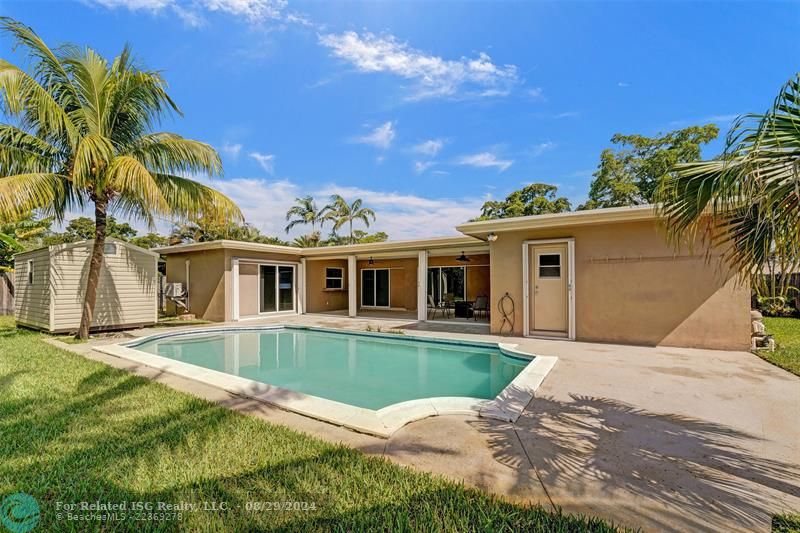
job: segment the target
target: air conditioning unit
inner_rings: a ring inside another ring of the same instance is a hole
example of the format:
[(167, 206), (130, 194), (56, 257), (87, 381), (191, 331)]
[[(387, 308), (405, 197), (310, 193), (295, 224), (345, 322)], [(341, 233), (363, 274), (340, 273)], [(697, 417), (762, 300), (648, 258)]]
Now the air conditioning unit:
[(186, 294), (183, 283), (177, 282), (172, 283), (167, 283), (165, 286), (165, 295), (170, 298), (178, 298), (182, 297)]

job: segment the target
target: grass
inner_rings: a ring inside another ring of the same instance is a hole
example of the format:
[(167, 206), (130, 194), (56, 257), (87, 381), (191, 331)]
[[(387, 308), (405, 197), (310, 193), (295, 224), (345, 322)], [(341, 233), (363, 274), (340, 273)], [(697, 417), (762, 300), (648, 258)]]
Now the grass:
[(800, 514), (783, 514), (774, 516), (772, 520), (772, 531), (775, 533), (800, 533)]
[(794, 318), (764, 318), (765, 325), (768, 333), (774, 336), (776, 343), (776, 350), (772, 352), (764, 350), (759, 350), (758, 355), (768, 361), (795, 374), (800, 376), (800, 319)]
[[(1, 318), (0, 329), (0, 497), (17, 492), (25, 492), (37, 499), (42, 512), (38, 530), (83, 531), (89, 529), (123, 531), (219, 530), (232, 531), (283, 530), (333, 531), (389, 530), (460, 531), (612, 531), (613, 527), (599, 519), (552, 513), (537, 506), (521, 506), (444, 479), (419, 472), (232, 411), (47, 344), (40, 333), (14, 329), (8, 318)], [(123, 522), (71, 521), (57, 515), (57, 507), (86, 501), (214, 504), (223, 510), (182, 511), (180, 519), (136, 521), (130, 506)], [(248, 502), (307, 502), (305, 511), (247, 510)]]

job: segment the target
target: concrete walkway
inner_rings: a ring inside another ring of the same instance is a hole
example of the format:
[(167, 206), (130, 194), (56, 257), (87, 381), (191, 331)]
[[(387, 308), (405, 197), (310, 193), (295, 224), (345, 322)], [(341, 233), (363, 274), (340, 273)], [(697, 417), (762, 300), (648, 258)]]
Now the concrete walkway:
[[(387, 440), (367, 436), (229, 394), (218, 389), (90, 350), (94, 344), (120, 341), (102, 339), (86, 345), (59, 345), (100, 361), (132, 371), (221, 404), (335, 442), (342, 442), (371, 454), (382, 455), (398, 463), (451, 477), (518, 501), (531, 501), (573, 512), (604, 517), (619, 524), (651, 530), (712, 531), (768, 531), (772, 513), (800, 510), (800, 379), (748, 353), (667, 348), (651, 348), (515, 338), (525, 350), (560, 358), (516, 424), (465, 416), (434, 417), (407, 425)], [(250, 321), (246, 324), (284, 322), (363, 330), (369, 325), (386, 329), (407, 326), (408, 322), (305, 315), (274, 320)], [(488, 335), (426, 331), (424, 325), (415, 325), (413, 334), (486, 340), (499, 339)], [(132, 333), (138, 337), (153, 331), (141, 330)]]

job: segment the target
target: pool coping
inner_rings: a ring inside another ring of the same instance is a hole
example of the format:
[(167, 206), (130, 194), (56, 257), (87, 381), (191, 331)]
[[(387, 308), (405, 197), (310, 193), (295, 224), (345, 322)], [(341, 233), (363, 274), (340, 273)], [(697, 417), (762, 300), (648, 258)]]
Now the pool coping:
[[(382, 438), (388, 438), (395, 432), (409, 423), (432, 416), (449, 415), (475, 415), (514, 423), (533, 397), (536, 391), (557, 361), (557, 357), (533, 354), (520, 350), (517, 344), (374, 332), (365, 332), (289, 324), (276, 324), (263, 326), (225, 326), (159, 333), (119, 343), (92, 347), (96, 351), (122, 358), (219, 388), (231, 393), (267, 403), (292, 412)], [(531, 360), (493, 400), (465, 397), (436, 397), (411, 400), (390, 405), (376, 411), (287, 389), (137, 350), (135, 345), (162, 338), (236, 331), (263, 331), (278, 329), (308, 330), (342, 334), (456, 345), (482, 346), (497, 348), (507, 356)]]

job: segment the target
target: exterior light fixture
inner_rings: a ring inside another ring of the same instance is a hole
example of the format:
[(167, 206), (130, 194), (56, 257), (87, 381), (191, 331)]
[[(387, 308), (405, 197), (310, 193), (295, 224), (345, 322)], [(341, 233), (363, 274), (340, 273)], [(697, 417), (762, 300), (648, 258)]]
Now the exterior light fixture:
[(492, 232), (487, 235), (487, 241), (490, 242), (494, 242), (498, 239), (498, 235), (496, 233)]
[(374, 265), (374, 260), (372, 256), (370, 256), (368, 262), (369, 265)]

